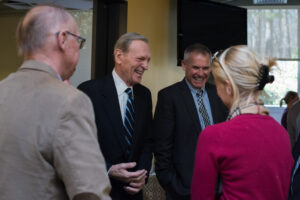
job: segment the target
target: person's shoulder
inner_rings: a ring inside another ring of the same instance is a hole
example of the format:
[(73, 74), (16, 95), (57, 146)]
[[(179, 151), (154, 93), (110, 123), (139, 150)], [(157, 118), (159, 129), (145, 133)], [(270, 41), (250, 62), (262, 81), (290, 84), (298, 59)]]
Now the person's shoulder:
[(299, 100), (293, 104), (289, 111), (289, 112), (293, 111), (292, 112), (294, 111), (299, 112), (300, 108), (300, 100)]
[(216, 86), (214, 84), (207, 82), (205, 85), (205, 89), (208, 90), (216, 92)]
[(52, 90), (51, 94), (52, 95), (48, 97), (47, 103), (51, 105), (55, 105), (51, 112), (55, 112), (59, 113), (59, 115), (63, 116), (70, 113), (74, 114), (78, 117), (79, 116), (84, 116), (85, 114), (86, 118), (88, 118), (92, 119), (94, 116), (90, 114), (93, 113), (93, 105), (90, 98), (83, 92), (79, 90), (75, 87), (71, 85), (69, 85), (60, 81), (57, 86), (56, 84), (56, 91)]
[(161, 90), (158, 92), (162, 94), (167, 93), (171, 93), (173, 91), (178, 92), (178, 89), (185, 86), (183, 85), (186, 84), (182, 81), (178, 81), (180, 82), (177, 82), (173, 84), (161, 89)]
[(43, 92), (47, 94), (48, 98), (47, 101), (52, 102), (56, 102), (61, 105), (68, 104), (68, 102), (71, 102), (75, 100), (85, 102), (89, 101), (89, 99), (86, 94), (85, 94), (73, 86), (65, 83), (56, 79), (51, 79), (53, 80), (48, 80), (46, 84), (39, 89), (43, 91)]
[(57, 86), (58, 89), (57, 90), (60, 95), (67, 96), (81, 96), (83, 93), (75, 87), (72, 85), (70, 85), (61, 81), (57, 82), (58, 85)]
[(288, 108), (287, 117), (288, 120), (287, 121), (288, 124), (293, 123), (292, 121), (295, 121), (297, 116), (300, 111), (300, 100), (296, 102), (295, 102), (289, 110)]
[(139, 83), (137, 85), (136, 83), (133, 87), (136, 89), (142, 90), (146, 90), (150, 91), (147, 87)]
[(134, 92), (148, 94), (146, 95), (151, 95), (151, 93), (150, 89), (145, 86), (141, 84), (136, 84), (132, 87), (134, 88)]
[(230, 130), (230, 125), (228, 120), (227, 122), (223, 122), (209, 126), (208, 126), (201, 132), (199, 137), (200, 137), (203, 142), (207, 142), (208, 141), (213, 142), (217, 142), (221, 140), (225, 139), (225, 138), (227, 134), (228, 130)]
[(94, 79), (85, 81), (80, 84), (79, 83), (78, 89), (82, 89), (80, 90), (90, 88), (95, 88), (99, 86), (104, 81), (103, 78), (98, 78), (100, 79)]
[(97, 92), (101, 91), (101, 90), (109, 85), (113, 85), (114, 82), (112, 77), (111, 75), (107, 75), (107, 76), (90, 80), (84, 82), (80, 84), (77, 88), (82, 91), (88, 94), (91, 93)]
[(221, 130), (227, 130), (229, 125), (229, 127), (231, 126), (230, 123), (232, 122), (228, 121), (224, 121), (226, 122), (215, 123), (217, 124), (211, 125), (206, 127), (204, 131), (209, 132), (215, 132)]

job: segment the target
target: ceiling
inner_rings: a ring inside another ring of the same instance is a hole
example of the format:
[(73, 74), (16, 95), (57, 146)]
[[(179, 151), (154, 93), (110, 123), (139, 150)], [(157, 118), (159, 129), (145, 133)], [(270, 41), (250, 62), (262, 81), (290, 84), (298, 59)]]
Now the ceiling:
[[(15, 1), (9, 0), (0, 0), (0, 13), (4, 13), (23, 12), (27, 9), (34, 5), (45, 2), (54, 2), (59, 5), (66, 8), (73, 9), (87, 10), (92, 8), (93, 4), (93, 0), (13, 0)], [(253, 0), (211, 0), (211, 1), (228, 4), (238, 6), (256, 6), (253, 4)], [(287, 0), (288, 2), (289, 3), (283, 5), (295, 6), (296, 5), (300, 6), (300, 0)], [(6, 5), (11, 5), (9, 6)]]
[[(262, 6), (260, 5), (255, 5), (253, 4), (253, 0), (211, 0), (211, 1), (223, 3), (237, 6)], [(296, 5), (300, 5), (300, 0), (287, 0), (287, 4), (282, 4), (279, 6), (286, 5), (291, 6)], [(270, 4), (273, 6), (275, 5), (276, 7), (276, 4)]]
[(23, 12), (28, 9), (35, 5), (42, 3), (54, 3), (65, 8), (70, 9), (87, 10), (92, 9), (93, 5), (93, 0), (13, 0), (15, 1), (9, 0), (0, 0), (0, 13), (2, 13)]

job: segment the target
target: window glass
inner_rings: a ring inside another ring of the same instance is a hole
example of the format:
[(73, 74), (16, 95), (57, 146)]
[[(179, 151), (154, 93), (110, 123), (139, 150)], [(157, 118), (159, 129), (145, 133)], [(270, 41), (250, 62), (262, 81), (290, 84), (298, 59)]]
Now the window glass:
[(261, 56), (267, 56), (286, 59), (294, 59), (298, 58), (298, 9), (254, 9), (248, 8), (247, 14), (248, 14), (247, 24), (248, 24), (247, 30), (248, 32), (248, 46), (254, 50)]
[(92, 33), (93, 15), (93, 11), (91, 10), (73, 10), (69, 11), (76, 21), (77, 22), (80, 34), (82, 37), (86, 38), (86, 41), (83, 48), (80, 51), (80, 56), (76, 70), (70, 80), (72, 85), (76, 87), (81, 83), (84, 81), (91, 79), (91, 67), (92, 59), (91, 61), (92, 55)]

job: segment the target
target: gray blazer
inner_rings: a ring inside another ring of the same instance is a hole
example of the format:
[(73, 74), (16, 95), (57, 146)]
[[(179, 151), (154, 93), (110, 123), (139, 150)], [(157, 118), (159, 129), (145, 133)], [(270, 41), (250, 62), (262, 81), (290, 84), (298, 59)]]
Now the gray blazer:
[(104, 160), (98, 144), (92, 104), (87, 96), (73, 87), (63, 83), (51, 67), (43, 63), (31, 60), (24, 63), (17, 72), (10, 75), (0, 83), (0, 199), (11, 200), (21, 199), (26, 200), (44, 200), (91, 199), (98, 199), (109, 200), (110, 184), (106, 172)]

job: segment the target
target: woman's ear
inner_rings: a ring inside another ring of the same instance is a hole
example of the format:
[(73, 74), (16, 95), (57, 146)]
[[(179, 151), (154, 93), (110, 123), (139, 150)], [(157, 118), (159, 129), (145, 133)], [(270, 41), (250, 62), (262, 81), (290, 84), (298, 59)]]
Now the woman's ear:
[(233, 91), (231, 82), (229, 80), (225, 80), (225, 84), (226, 92), (229, 96), (233, 96)]

